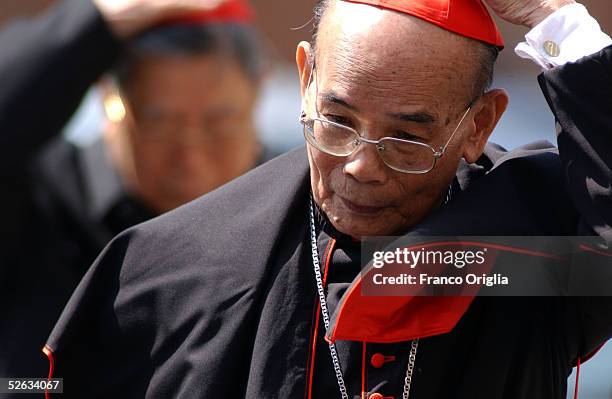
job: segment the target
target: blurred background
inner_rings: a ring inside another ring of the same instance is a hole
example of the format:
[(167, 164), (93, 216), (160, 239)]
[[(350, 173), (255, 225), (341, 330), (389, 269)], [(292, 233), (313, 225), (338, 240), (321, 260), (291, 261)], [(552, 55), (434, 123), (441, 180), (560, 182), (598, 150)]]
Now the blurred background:
[[(293, 61), (296, 43), (310, 38), (310, 19), (315, 0), (284, 1), (272, 0), (251, 0), (257, 11), (259, 28), (264, 37), (271, 61), (257, 113), (257, 123), (260, 136), (267, 145), (277, 151), (284, 151), (302, 144), (303, 140), (300, 127), (297, 121), (300, 109), (299, 88)], [(491, 139), (509, 149), (531, 141), (543, 139), (555, 142), (553, 118), (538, 87), (536, 79), (540, 69), (529, 61), (518, 58), (513, 51), (514, 46), (523, 39), (526, 29), (499, 22), (506, 44), (506, 50), (502, 52), (497, 66), (494, 86), (504, 88), (508, 91), (511, 99), (509, 108)], [(580, 397), (595, 399), (612, 399), (612, 344), (608, 344), (591, 360), (582, 366), (580, 382)], [(100, 94), (92, 89), (84, 100), (82, 106), (64, 132), (70, 140), (78, 145), (84, 145), (93, 142), (97, 137), (104, 117)], [(0, 0), (0, 26), (19, 18), (35, 15), (55, 2), (51, 0)], [(610, 0), (582, 0), (590, 12), (600, 23), (604, 32), (612, 33), (612, 9)], [(573, 396), (574, 375), (569, 378), (568, 398)]]
[[(301, 130), (297, 122), (300, 107), (298, 86), (294, 64), (295, 46), (301, 40), (308, 40), (310, 33), (310, 22), (314, 0), (285, 1), (262, 0), (251, 0), (257, 11), (259, 27), (267, 43), (272, 62), (259, 107), (258, 118), (259, 131), (264, 141), (275, 149), (285, 150), (302, 144)], [(506, 44), (506, 49), (501, 54), (497, 65), (495, 86), (507, 89), (511, 100), (509, 108), (491, 139), (509, 149), (534, 140), (545, 139), (555, 143), (553, 118), (535, 80), (540, 69), (529, 61), (518, 58), (513, 51), (514, 46), (523, 39), (526, 29), (499, 22)], [(67, 130), (71, 138), (77, 142), (88, 141), (94, 138), (83, 132), (91, 131), (92, 136), (100, 131), (97, 125), (102, 117), (102, 108), (100, 102), (95, 100), (95, 93), (91, 93)], [(21, 16), (34, 15), (55, 2), (52, 0), (1, 0), (0, 5), (0, 25)], [(610, 0), (583, 0), (582, 2), (597, 19), (606, 33), (612, 32), (612, 12)], [(83, 128), (83, 124), (93, 126), (89, 129)]]

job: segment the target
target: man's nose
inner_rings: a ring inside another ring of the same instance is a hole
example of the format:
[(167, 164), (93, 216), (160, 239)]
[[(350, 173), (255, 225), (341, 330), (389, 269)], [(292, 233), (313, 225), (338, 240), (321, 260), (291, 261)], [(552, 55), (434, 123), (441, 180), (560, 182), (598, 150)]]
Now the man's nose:
[(358, 148), (355, 152), (346, 158), (343, 169), (343, 172), (351, 176), (361, 183), (368, 184), (382, 184), (386, 183), (389, 177), (390, 169), (384, 163), (379, 155), (377, 145), (363, 142), (361, 142)]
[(195, 147), (204, 146), (210, 141), (206, 135), (205, 127), (199, 125), (195, 125), (189, 124), (177, 128), (173, 141), (175, 145), (186, 147)]

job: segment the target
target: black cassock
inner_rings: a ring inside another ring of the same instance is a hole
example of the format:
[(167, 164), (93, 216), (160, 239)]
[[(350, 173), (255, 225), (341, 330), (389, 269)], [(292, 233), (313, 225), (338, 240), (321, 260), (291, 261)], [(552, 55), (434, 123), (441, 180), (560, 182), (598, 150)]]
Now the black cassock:
[[(276, 159), (216, 191), (184, 207), (120, 234), (103, 252), (80, 285), (48, 341), (56, 377), (64, 377), (65, 397), (234, 398), (271, 398), (340, 397), (319, 316), (308, 234), (309, 175), (306, 155), (303, 147)], [(444, 235), (597, 235), (612, 244), (612, 170), (612, 104), (609, 95), (612, 84), (612, 46), (600, 53), (541, 75), (540, 84), (562, 128), (559, 138), (559, 151), (542, 142), (509, 152), (490, 144), (476, 165), (461, 165), (454, 183), (455, 193), (450, 203), (433, 214), (409, 234)], [(575, 361), (591, 352), (612, 335), (612, 299), (605, 297), (477, 297), (452, 332), (421, 339), (411, 391), (412, 398), (565, 398), (566, 380)], [(410, 344), (337, 341), (339, 356), (350, 397), (361, 397), (361, 390), (380, 393), (384, 397), (400, 397)], [(330, 257), (327, 296), (332, 312), (359, 269), (358, 246), (326, 224), (317, 239), (322, 258)], [(335, 318), (335, 323), (366, 326), (370, 321), (356, 313)], [(374, 365), (371, 359), (379, 353), (390, 361)], [(328, 254), (325, 248), (332, 237), (336, 240), (336, 250)], [(389, 317), (388, 329), (402, 329), (401, 323)]]

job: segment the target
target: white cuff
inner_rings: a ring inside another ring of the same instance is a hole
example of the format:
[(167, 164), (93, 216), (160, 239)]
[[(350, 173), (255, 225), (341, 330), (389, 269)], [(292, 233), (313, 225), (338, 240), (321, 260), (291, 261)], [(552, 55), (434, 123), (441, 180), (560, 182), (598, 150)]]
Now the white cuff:
[(582, 4), (577, 3), (562, 7), (533, 28), (525, 37), (527, 41), (519, 43), (515, 49), (516, 54), (523, 58), (530, 59), (544, 69), (550, 69), (581, 58), (595, 53), (612, 44), (612, 39), (602, 31), (598, 23), (588, 12)]

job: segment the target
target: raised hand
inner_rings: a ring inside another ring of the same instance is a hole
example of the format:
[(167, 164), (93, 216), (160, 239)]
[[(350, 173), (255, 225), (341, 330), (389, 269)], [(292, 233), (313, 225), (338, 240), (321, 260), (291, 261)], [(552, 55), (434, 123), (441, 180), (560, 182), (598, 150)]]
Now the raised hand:
[(100, 11), (114, 33), (120, 38), (126, 38), (150, 27), (162, 19), (166, 18), (170, 18), (191, 12), (204, 11), (215, 8), (226, 0), (92, 0)]
[(551, 14), (565, 5), (577, 3), (575, 0), (484, 0), (499, 17), (511, 23), (532, 28)]

